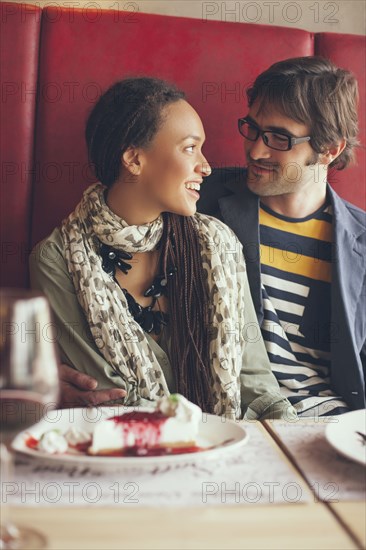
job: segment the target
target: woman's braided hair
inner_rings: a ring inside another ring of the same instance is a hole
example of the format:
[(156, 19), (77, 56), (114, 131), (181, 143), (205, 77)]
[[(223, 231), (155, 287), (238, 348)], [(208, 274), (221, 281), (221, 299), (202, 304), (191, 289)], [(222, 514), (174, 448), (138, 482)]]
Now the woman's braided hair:
[[(162, 266), (165, 273), (170, 266), (178, 268), (176, 274), (169, 280), (168, 293), (170, 324), (170, 359), (175, 377), (177, 391), (202, 408), (205, 412), (213, 412), (214, 405), (212, 395), (212, 377), (210, 369), (208, 309), (208, 289), (202, 264), (198, 232), (193, 218), (164, 212), (164, 227), (162, 239)], [(89, 116), (86, 127), (86, 139), (90, 158), (98, 180), (109, 188), (120, 176), (122, 154), (131, 146), (146, 147), (151, 142), (164, 121), (164, 108), (171, 103), (184, 99), (184, 93), (171, 84), (156, 78), (139, 77), (126, 79), (116, 83), (100, 98)]]

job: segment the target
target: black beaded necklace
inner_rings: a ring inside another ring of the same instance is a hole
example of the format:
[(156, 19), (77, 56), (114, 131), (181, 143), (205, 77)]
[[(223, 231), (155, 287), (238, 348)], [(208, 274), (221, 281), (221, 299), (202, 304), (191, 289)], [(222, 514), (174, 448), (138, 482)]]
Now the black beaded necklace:
[[(168, 325), (169, 315), (162, 311), (152, 311), (159, 297), (166, 294), (168, 279), (174, 275), (177, 270), (175, 267), (168, 269), (166, 276), (162, 274), (157, 275), (148, 289), (144, 292), (144, 296), (153, 298), (150, 305), (146, 307), (141, 306), (125, 288), (121, 288), (126, 298), (129, 310), (135, 321), (139, 323), (143, 330), (148, 333), (160, 334), (163, 326)], [(102, 269), (118, 283), (115, 277), (117, 267), (126, 275), (132, 267), (128, 262), (132, 260), (133, 256), (127, 252), (115, 249), (101, 242), (100, 251), (102, 259)]]

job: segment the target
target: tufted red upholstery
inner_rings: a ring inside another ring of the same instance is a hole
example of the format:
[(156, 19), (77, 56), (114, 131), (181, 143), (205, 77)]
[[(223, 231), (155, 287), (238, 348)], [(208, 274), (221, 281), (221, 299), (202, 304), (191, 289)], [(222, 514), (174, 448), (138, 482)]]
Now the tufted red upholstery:
[[(45, 8), (42, 13), (42, 29), (40, 37), (39, 10), (22, 5), (0, 3), (10, 13), (5, 22), (1, 52), (8, 51), (4, 65), (5, 81), (15, 82), (18, 87), (24, 81), (28, 89), (35, 88), (37, 80), (37, 48), (40, 39), (39, 72), (35, 139), (34, 134), (35, 96), (28, 94), (24, 104), (16, 93), (7, 97), (4, 128), (9, 136), (2, 142), (3, 170), (6, 162), (24, 163), (33, 169), (32, 178), (8, 173), (2, 192), (6, 193), (2, 215), (2, 249), (6, 251), (5, 275), (1, 284), (24, 285), (26, 280), (26, 248), (47, 235), (75, 205), (85, 187), (93, 180), (88, 165), (83, 135), (86, 116), (101, 93), (113, 82), (128, 75), (155, 75), (172, 81), (185, 90), (190, 101), (202, 117), (207, 137), (205, 153), (212, 166), (243, 165), (242, 141), (236, 130), (236, 119), (246, 111), (245, 89), (255, 76), (273, 62), (292, 56), (322, 53), (341, 65), (352, 68), (360, 80), (361, 95), (365, 90), (364, 71), (364, 37), (324, 34), (314, 35), (305, 31), (261, 25), (211, 21), (134, 13), (68, 9), (59, 7)], [(337, 176), (336, 187), (342, 196), (361, 206), (365, 206), (365, 174), (364, 157), (360, 156), (360, 165)]]
[(26, 284), (29, 238), (33, 159), (34, 131), (38, 66), (38, 57), (41, 10), (36, 7), (23, 4), (1, 3), (0, 37), (1, 94), (1, 114), (2, 118), (1, 131), (1, 213), (0, 217), (1, 251), (1, 286), (22, 286)]
[(335, 171), (330, 175), (330, 179), (336, 191), (344, 198), (366, 210), (366, 182), (365, 178), (366, 168), (366, 153), (365, 149), (366, 139), (366, 105), (365, 101), (366, 89), (366, 37), (354, 35), (341, 35), (329, 33), (322, 33), (316, 36), (316, 50), (318, 54), (329, 58), (337, 65), (348, 69), (354, 72), (358, 81), (360, 97), (359, 110), (359, 127), (360, 129), (359, 138), (361, 145), (357, 152), (357, 165), (348, 167), (345, 171)]

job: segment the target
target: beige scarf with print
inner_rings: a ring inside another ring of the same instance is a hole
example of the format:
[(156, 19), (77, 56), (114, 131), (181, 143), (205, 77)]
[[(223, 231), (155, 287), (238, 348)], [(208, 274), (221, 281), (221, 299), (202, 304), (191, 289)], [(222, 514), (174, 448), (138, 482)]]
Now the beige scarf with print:
[[(79, 302), (86, 316), (96, 345), (113, 370), (114, 375), (122, 378), (127, 394), (125, 402), (129, 406), (137, 402), (139, 397), (153, 401), (169, 392), (163, 371), (142, 328), (130, 314), (124, 293), (114, 279), (102, 269), (102, 260), (99, 254), (100, 242), (132, 254), (155, 250), (160, 240), (163, 229), (162, 215), (154, 222), (140, 226), (130, 226), (110, 210), (105, 201), (104, 195), (105, 187), (100, 184), (94, 184), (86, 190), (81, 201), (73, 212), (63, 223), (61, 229), (65, 247), (65, 256)], [(210, 343), (210, 366), (213, 382), (214, 414), (240, 419), (240, 373), (244, 352), (245, 340), (241, 337), (240, 330), (244, 323), (244, 287), (246, 276), (240, 243), (229, 228), (214, 218), (196, 213), (194, 219), (199, 233), (203, 268), (206, 273), (209, 293)]]

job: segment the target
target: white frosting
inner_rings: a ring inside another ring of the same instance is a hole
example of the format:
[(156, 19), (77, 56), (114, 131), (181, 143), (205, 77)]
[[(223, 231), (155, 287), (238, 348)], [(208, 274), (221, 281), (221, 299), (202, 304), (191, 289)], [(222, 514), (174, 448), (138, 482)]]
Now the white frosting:
[(91, 435), (85, 431), (74, 427), (72, 427), (66, 432), (64, 436), (67, 441), (69, 445), (74, 446), (91, 441)]
[(188, 400), (183, 396), (179, 394), (172, 394), (172, 395), (164, 397), (159, 401), (157, 406), (160, 411), (169, 417), (162, 427), (161, 436), (161, 444), (187, 443), (195, 443), (197, 436), (199, 427), (199, 423), (202, 418), (202, 409)]
[(176, 420), (183, 423), (196, 422), (200, 420), (202, 416), (201, 408), (191, 402), (183, 396), (179, 394), (171, 394), (160, 399), (157, 403), (157, 409), (166, 416), (171, 417), (175, 417)]
[(51, 430), (43, 434), (37, 446), (38, 450), (50, 454), (60, 454), (65, 453), (68, 449), (68, 443), (64, 436), (56, 430)]

